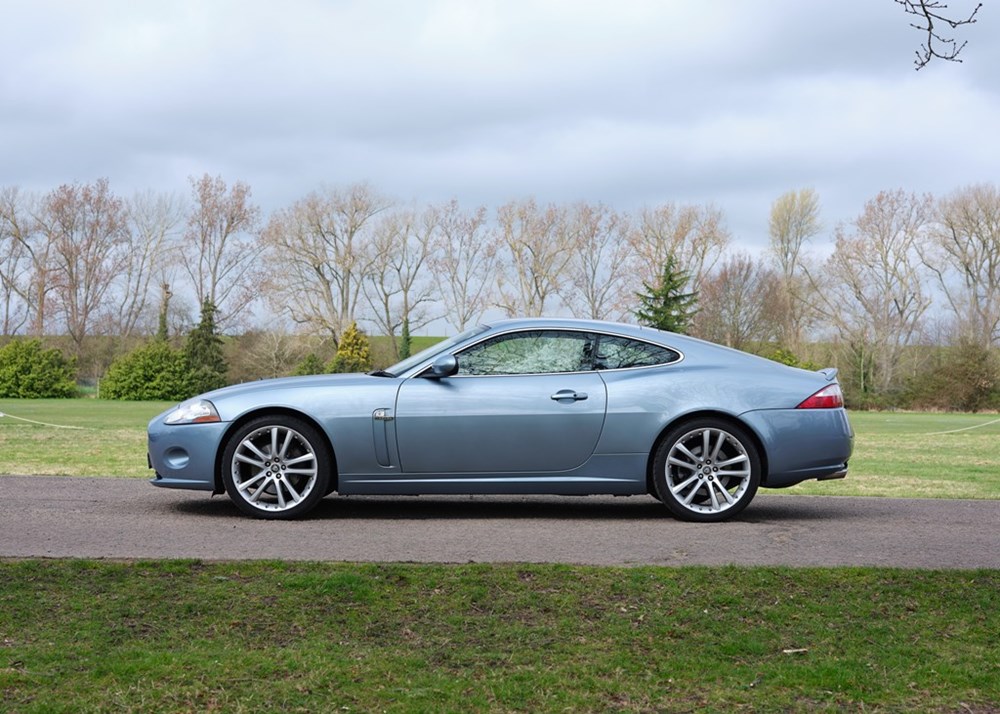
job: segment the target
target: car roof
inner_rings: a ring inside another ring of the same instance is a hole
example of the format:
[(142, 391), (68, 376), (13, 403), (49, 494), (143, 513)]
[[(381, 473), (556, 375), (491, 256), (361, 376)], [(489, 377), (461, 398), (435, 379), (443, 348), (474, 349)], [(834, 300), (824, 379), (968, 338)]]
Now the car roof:
[(486, 326), (495, 331), (503, 331), (521, 329), (564, 329), (594, 331), (613, 334), (651, 342), (676, 350), (687, 356), (695, 354), (727, 362), (753, 362), (761, 366), (782, 369), (792, 369), (765, 358), (739, 350), (691, 336), (650, 327), (620, 322), (571, 318), (537, 317), (528, 317), (489, 321)]
[(491, 321), (487, 323), (489, 327), (495, 330), (520, 329), (564, 329), (589, 330), (633, 336), (648, 339), (660, 340), (667, 337), (675, 338), (676, 334), (663, 331), (654, 328), (619, 322), (573, 318), (530, 317)]

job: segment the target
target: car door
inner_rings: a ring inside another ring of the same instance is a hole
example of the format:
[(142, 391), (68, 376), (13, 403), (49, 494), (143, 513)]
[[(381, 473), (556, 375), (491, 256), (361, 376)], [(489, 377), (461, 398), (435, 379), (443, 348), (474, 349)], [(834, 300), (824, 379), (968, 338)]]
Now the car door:
[(586, 462), (596, 447), (604, 422), (607, 399), (604, 382), (592, 368), (593, 334), (558, 330), (518, 331), (490, 338), (456, 354), (460, 371), (454, 376), (438, 379), (414, 376), (401, 386), (397, 396), (395, 425), (401, 471), (405, 474), (480, 474), (545, 473), (571, 470)]

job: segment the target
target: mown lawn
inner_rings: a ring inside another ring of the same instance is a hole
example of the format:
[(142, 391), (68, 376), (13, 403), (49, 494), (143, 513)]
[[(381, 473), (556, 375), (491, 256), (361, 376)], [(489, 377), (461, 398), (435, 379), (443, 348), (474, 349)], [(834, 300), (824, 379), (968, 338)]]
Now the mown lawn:
[(21, 712), (330, 711), (521, 711), (525, 712), (850, 711), (995, 712), (1000, 705), (999, 573), (854, 569), (595, 567), (510, 565), (383, 565), (165, 562), (0, 561), (0, 710)]
[(856, 433), (855, 448), (847, 480), (804, 483), (786, 492), (803, 494), (1000, 499), (1000, 414), (913, 413), (893, 412), (850, 412), (850, 419)]
[(119, 402), (84, 398), (60, 400), (0, 400), (0, 442), (5, 458), (3, 472), (12, 474), (39, 475), (150, 477), (146, 462), (146, 443), (145, 430), (148, 420), (173, 405), (167, 402)]

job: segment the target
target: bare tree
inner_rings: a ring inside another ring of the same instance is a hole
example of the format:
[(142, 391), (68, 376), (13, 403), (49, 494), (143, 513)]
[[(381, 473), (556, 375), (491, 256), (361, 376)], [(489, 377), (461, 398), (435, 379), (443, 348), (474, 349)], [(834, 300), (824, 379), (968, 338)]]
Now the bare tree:
[(643, 209), (630, 236), (631, 247), (633, 252), (632, 269), (634, 284), (633, 293), (643, 284), (656, 284), (668, 256), (673, 255), (677, 263), (690, 277), (688, 290), (697, 292), (704, 276), (713, 268), (729, 245), (730, 235), (725, 227), (722, 211), (712, 205), (702, 206), (687, 205), (678, 207), (671, 202), (651, 208)]
[(434, 300), (433, 283), (425, 273), (432, 253), (437, 219), (436, 212), (430, 208), (420, 212), (410, 209), (387, 214), (376, 226), (373, 232), (373, 253), (371, 265), (363, 290), (373, 311), (375, 325), (384, 334), (392, 338), (393, 356), (399, 357), (399, 347), (396, 340), (397, 330), (403, 328), (406, 335), (431, 321), (425, 307)]
[(318, 348), (320, 344), (319, 338), (287, 333), (280, 330), (252, 331), (241, 336), (240, 343), (244, 347), (238, 360), (230, 366), (232, 376), (247, 380), (287, 376), (294, 368), (309, 352)]
[(494, 273), (497, 262), (497, 245), (486, 229), (487, 211), (482, 206), (470, 211), (463, 210), (455, 199), (436, 209), (436, 239), (431, 263), (445, 319), (461, 333), (481, 316), (493, 302), (497, 281)]
[(28, 321), (30, 307), (28, 296), (32, 280), (32, 257), (29, 249), (30, 241), (26, 234), (31, 232), (24, 224), (32, 219), (24, 214), (21, 195), (16, 187), (3, 187), (0, 191), (0, 296), (3, 300), (2, 329), (0, 335), (13, 335), (18, 333)]
[(984, 347), (1000, 340), (1000, 192), (995, 185), (983, 184), (964, 188), (938, 202), (933, 238), (922, 253), (926, 267), (936, 276), (950, 307), (954, 311), (962, 338)]
[(915, 68), (919, 70), (936, 58), (948, 61), (963, 62), (958, 56), (967, 44), (966, 40), (960, 44), (953, 38), (947, 38), (940, 34), (939, 27), (947, 26), (954, 30), (977, 22), (976, 16), (982, 7), (982, 2), (978, 3), (968, 16), (948, 17), (942, 13), (949, 8), (947, 4), (933, 0), (894, 0), (897, 4), (902, 6), (905, 12), (916, 17), (916, 21), (911, 23), (911, 27), (926, 33), (926, 41), (916, 53)]
[(367, 185), (357, 184), (342, 190), (329, 189), (308, 196), (291, 207), (273, 214), (266, 232), (266, 242), (271, 253), (279, 257), (283, 272), (269, 281), (269, 295), (272, 305), (312, 331), (328, 334), (336, 345), (343, 330), (357, 319), (363, 281), (369, 272), (373, 256), (371, 231), (372, 219), (391, 205), (390, 201), (376, 193)]
[(251, 202), (251, 188), (245, 183), (237, 181), (230, 188), (221, 177), (213, 178), (206, 174), (199, 179), (190, 178), (194, 204), (187, 218), (187, 224), (182, 239), (181, 264), (191, 281), (199, 306), (209, 302), (216, 307), (216, 324), (220, 330), (233, 323), (252, 303), (257, 294), (256, 285), (261, 270), (257, 260), (263, 248), (257, 236), (260, 222), (260, 209)]
[(18, 333), (26, 323), (28, 318), (28, 306), (20, 296), (21, 286), (26, 285), (29, 266), (26, 249), (20, 242), (4, 237), (0, 233), (0, 298), (3, 302), (0, 320), (0, 335), (13, 335)]
[(931, 302), (921, 269), (918, 247), (925, 240), (932, 207), (931, 196), (918, 196), (900, 191), (884, 191), (866, 203), (863, 212), (848, 227), (840, 226), (836, 232), (836, 249), (825, 266), (823, 284), (815, 293), (825, 317), (835, 326), (842, 339), (861, 357), (859, 385), (863, 391), (887, 391), (894, 383), (904, 350), (918, 332), (922, 319)]
[[(183, 206), (177, 197), (147, 191), (135, 194), (125, 204), (127, 227), (125, 242), (126, 260), (116, 282), (121, 309), (113, 318), (113, 329), (118, 336), (127, 337), (142, 329), (148, 331), (154, 324), (152, 319), (160, 296), (170, 294), (170, 280), (168, 276), (178, 256), (176, 240), (178, 228), (183, 218)], [(155, 279), (159, 291), (154, 297), (152, 287)]]
[(552, 300), (567, 280), (565, 270), (572, 256), (571, 246), (566, 227), (565, 210), (552, 204), (540, 209), (533, 199), (507, 203), (497, 210), (497, 240), (502, 249), (500, 281), (498, 288), (502, 308), (508, 315), (541, 316), (552, 307)]
[(627, 263), (630, 255), (629, 235), (631, 230), (628, 218), (601, 204), (578, 203), (571, 208), (567, 216), (567, 233), (571, 254), (566, 270), (571, 281), (562, 284), (560, 295), (575, 317), (596, 319), (621, 318), (628, 313), (633, 296)]
[(725, 258), (718, 268), (703, 279), (699, 297), (699, 309), (694, 321), (694, 335), (738, 349), (747, 350), (774, 339), (780, 328), (774, 314), (780, 310), (780, 281), (778, 275), (764, 264), (745, 253), (736, 253)]
[(808, 288), (808, 281), (803, 271), (804, 249), (808, 241), (821, 231), (818, 196), (812, 188), (787, 192), (774, 201), (771, 208), (769, 225), (770, 253), (778, 269), (779, 291), (776, 297), (780, 307), (777, 315), (779, 331), (778, 337), (783, 344), (794, 352), (799, 351), (812, 314), (805, 292)]
[(23, 303), (30, 335), (42, 336), (52, 320), (49, 295), (56, 289), (52, 259), (53, 245), (51, 236), (42, 231), (38, 216), (40, 209), (40, 199), (33, 194), (22, 193), (18, 187), (4, 187), (0, 193), (0, 237), (6, 246), (5, 250), (11, 257), (9, 272), (5, 272), (4, 282), (5, 288), (16, 294)]
[(126, 248), (126, 215), (123, 202), (111, 192), (107, 179), (101, 179), (92, 184), (61, 186), (43, 197), (39, 214), (40, 230), (51, 247), (50, 258), (59, 313), (73, 342), (77, 355), (81, 355), (84, 341), (94, 327), (95, 322), (107, 308), (105, 297), (113, 283), (123, 271), (128, 258)]

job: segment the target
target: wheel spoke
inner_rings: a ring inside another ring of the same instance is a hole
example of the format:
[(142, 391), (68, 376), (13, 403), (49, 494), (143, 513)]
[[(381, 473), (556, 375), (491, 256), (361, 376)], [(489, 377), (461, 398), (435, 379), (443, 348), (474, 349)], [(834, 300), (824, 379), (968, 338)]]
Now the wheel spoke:
[(711, 503), (711, 507), (713, 511), (717, 511), (720, 509), (720, 505), (718, 499), (716, 495), (716, 488), (717, 484), (713, 481), (709, 481), (706, 485), (710, 497)]
[(681, 483), (671, 487), (671, 491), (676, 495), (680, 495), (682, 491), (691, 484), (696, 484), (693, 490), (697, 491), (697, 483), (699, 479), (697, 475), (693, 475)]
[(714, 464), (720, 469), (737, 463), (748, 461), (747, 456), (743, 454), (739, 454), (733, 458)]
[(717, 461), (720, 452), (726, 440), (726, 436), (723, 432), (719, 432), (719, 437), (714, 450), (713, 449), (709, 458), (714, 462)]
[(700, 462), (699, 457), (694, 454), (682, 443), (678, 443), (674, 446), (674, 450), (678, 451), (689, 458), (692, 462), (696, 464)]
[(306, 461), (314, 460), (314, 454), (310, 452), (300, 456), (290, 459), (285, 460), (284, 464), (289, 466), (300, 463)]
[(702, 485), (701, 479), (696, 475), (691, 477), (681, 484), (672, 490), (675, 495), (679, 495), (687, 488), (687, 493), (680, 501), (685, 505), (690, 504), (699, 491)]
[(259, 487), (253, 492), (248, 500), (253, 503), (258, 502), (267, 487), (267, 481), (270, 481), (270, 479), (266, 479), (265, 484)]
[(248, 480), (237, 483), (237, 488), (241, 491), (245, 491), (266, 476), (268, 472), (263, 470)]
[(737, 477), (741, 479), (749, 475), (749, 467), (744, 469), (733, 470), (721, 469), (718, 472), (718, 476), (722, 476)]
[(248, 438), (241, 443), (241, 447), (246, 449), (257, 455), (262, 462), (269, 460), (269, 457), (257, 448), (257, 446)]
[(277, 454), (279, 458), (284, 459), (287, 453), (288, 448), (291, 443), (293, 439), (293, 432), (290, 430), (285, 433), (285, 438)]
[(241, 453), (238, 453), (235, 455), (235, 459), (243, 463), (260, 468), (265, 468), (265, 461), (258, 459), (253, 459)]
[(292, 485), (287, 479), (283, 479), (280, 483), (282, 484), (289, 493), (292, 498), (293, 502), (296, 504), (302, 500), (302, 496), (298, 493)]
[(686, 469), (691, 470), (695, 470), (697, 467), (695, 463), (691, 463), (683, 461), (672, 455), (667, 459), (667, 463), (673, 465)]

